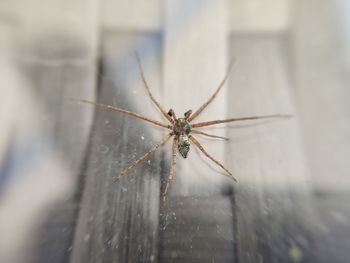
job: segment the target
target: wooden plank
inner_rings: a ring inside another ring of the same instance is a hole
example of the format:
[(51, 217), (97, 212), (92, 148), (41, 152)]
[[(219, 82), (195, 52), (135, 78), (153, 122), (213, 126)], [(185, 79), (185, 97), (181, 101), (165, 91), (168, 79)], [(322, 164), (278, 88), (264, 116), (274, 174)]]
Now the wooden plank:
[[(228, 32), (227, 24), (226, 1), (216, 1), (215, 4), (199, 0), (189, 1), (167, 1), (165, 7), (165, 19), (164, 87), (164, 98), (165, 104), (174, 109), (178, 116), (183, 115), (188, 109), (197, 110), (214, 92), (223, 78), (228, 65), (227, 48), (227, 43), (226, 39)], [(212, 163), (206, 161), (193, 147), (187, 160), (179, 158), (170, 195), (176, 194), (197, 195), (209, 194), (220, 191), (220, 186), (228, 181), (226, 177), (215, 171), (222, 171), (213, 167)], [(202, 114), (196, 121), (222, 118), (226, 117), (226, 91), (224, 87), (213, 103)], [(224, 143), (219, 140), (209, 140), (199, 137), (200, 142), (203, 142), (208, 151), (219, 160), (223, 160), (224, 154)], [(225, 130), (214, 130), (218, 134), (224, 134)]]
[(320, 258), (316, 255), (321, 252), (314, 241), (315, 226), (320, 225), (321, 221), (315, 207), (311, 190), (308, 184), (309, 176), (304, 165), (304, 155), (301, 142), (299, 121), (295, 111), (295, 107), (290, 95), (287, 70), (284, 51), (283, 39), (276, 37), (249, 36), (233, 35), (231, 48), (234, 55), (238, 56), (239, 62), (231, 78), (229, 98), (232, 98), (229, 104), (230, 115), (238, 116), (259, 115), (277, 113), (286, 113), (295, 115), (292, 119), (271, 121), (265, 121), (258, 123), (242, 123), (233, 125), (229, 132), (230, 142), (229, 152), (227, 156), (229, 167), (238, 178), (239, 182), (236, 188), (236, 215), (238, 236), (237, 238), (239, 262), (315, 262), (315, 258)]
[[(126, 167), (130, 165), (134, 159), (147, 151), (164, 136), (164, 129), (131, 117), (118, 113), (97, 109), (91, 141), (91, 146), (85, 172), (85, 185), (71, 262), (156, 262), (158, 258), (158, 231), (160, 176), (161, 171), (160, 162), (161, 151), (157, 151), (149, 160), (141, 164), (124, 178), (116, 179)], [(149, 113), (153, 110), (152, 105), (146, 106), (149, 100), (142, 85), (135, 58), (133, 47), (140, 43), (148, 43), (148, 53), (141, 53), (145, 67), (145, 72), (152, 86), (159, 86), (160, 57), (159, 40), (158, 35), (118, 34), (109, 32), (103, 35), (102, 56), (102, 66), (99, 102), (116, 106), (146, 115), (155, 119), (162, 119)], [(151, 74), (153, 68), (155, 74)]]
[[(346, 52), (347, 45), (340, 42), (347, 34), (341, 29), (334, 13), (336, 9), (341, 10), (341, 5), (337, 6), (328, 1), (298, 1), (296, 8), (298, 12), (295, 20), (294, 35), (294, 45), (293, 56), (295, 57), (296, 93), (302, 116), (303, 129), (309, 163), (315, 187), (321, 191), (342, 191), (347, 192), (350, 186), (350, 180), (348, 180), (349, 166), (350, 142), (349, 138), (350, 130), (348, 123), (350, 112), (348, 103), (349, 91), (347, 78), (343, 74), (347, 66), (344, 56)], [(308, 10), (318, 10), (310, 15)], [(311, 18), (312, 23), (305, 23)]]
[(95, 88), (95, 64), (97, 40), (96, 27), (96, 1), (92, 0), (83, 4), (79, 1), (52, 1), (48, 2), (30, 1), (16, 5), (1, 5), (1, 13), (7, 14), (9, 37), (11, 45), (7, 52), (0, 51), (2, 55), (1, 66), (4, 80), (10, 88), (5, 89), (1, 97), (8, 102), (0, 104), (6, 107), (0, 111), (6, 112), (7, 124), (0, 117), (2, 125), (7, 125), (7, 130), (4, 160), (0, 175), (6, 178), (2, 188), (2, 205), (0, 210), (1, 218), (0, 227), (3, 234), (0, 243), (0, 257), (3, 262), (68, 262), (74, 231), (76, 206), (74, 192), (87, 143), (92, 116), (92, 110), (73, 110), (73, 104), (68, 100), (68, 96), (83, 96), (93, 99)]
[[(56, 208), (51, 210), (39, 233), (39, 243), (33, 248), (35, 254), (33, 261), (42, 263), (48, 259), (52, 262), (57, 262), (69, 259), (73, 243), (74, 231), (78, 209), (78, 200), (80, 185), (80, 170), (83, 163), (92, 121), (92, 109), (85, 109), (77, 106), (68, 99), (72, 97), (82, 97), (93, 100), (95, 96), (97, 45), (97, 1), (92, 0), (83, 4), (78, 1), (58, 1), (48, 4), (36, 4), (31, 2), (28, 8), (29, 12), (24, 13), (22, 19), (31, 23), (26, 23), (18, 37), (25, 44), (21, 46), (21, 56), (22, 66), (27, 73), (34, 90), (44, 109), (37, 117), (46, 122), (42, 131), (45, 137), (53, 142), (55, 151), (64, 157), (64, 164), (68, 167), (73, 184), (71, 189), (78, 187), (69, 195), (65, 195), (66, 201), (59, 204)], [(63, 232), (57, 231), (59, 229), (67, 229)]]
[[(58, 151), (63, 152), (74, 173), (78, 172), (86, 148), (92, 116), (92, 110), (76, 109), (75, 105), (68, 98), (73, 97), (84, 97), (88, 99), (94, 99), (95, 94), (97, 46), (97, 14), (95, 8), (98, 1), (90, 0), (83, 7), (79, 1), (56, 1), (42, 5), (31, 2), (22, 7), (28, 11), (18, 16), (24, 25), (15, 37), (21, 44), (15, 59), (19, 61), (27, 75), (28, 80), (33, 84), (34, 91), (42, 103), (45, 110), (39, 118), (47, 121), (45, 126), (48, 137), (54, 141)], [(78, 118), (81, 122), (75, 122)], [(76, 130), (80, 131), (78, 136)], [(76, 20), (75, 17), (82, 17)]]
[[(160, 257), (160, 262), (232, 262), (235, 256), (234, 249), (234, 227), (232, 213), (232, 188), (232, 181), (222, 174), (222, 171), (192, 146), (189, 156), (186, 160), (178, 155), (174, 178), (168, 196), (168, 206), (161, 210)], [(174, 109), (178, 117), (183, 115), (189, 109), (196, 110), (212, 95), (224, 77), (228, 65), (227, 46), (228, 25), (227, 20), (227, 2), (222, 0), (213, 2), (197, 0), (167, 0), (165, 6), (164, 73), (164, 94), (163, 98), (167, 106)], [(226, 117), (226, 89), (223, 88), (217, 98), (203, 113), (195, 122)], [(224, 160), (225, 152), (225, 145), (223, 141), (217, 140), (210, 140), (197, 136), (199, 140), (208, 151), (219, 160)], [(212, 129), (208, 131), (221, 135), (226, 134), (224, 129)], [(170, 153), (164, 158), (169, 158)]]

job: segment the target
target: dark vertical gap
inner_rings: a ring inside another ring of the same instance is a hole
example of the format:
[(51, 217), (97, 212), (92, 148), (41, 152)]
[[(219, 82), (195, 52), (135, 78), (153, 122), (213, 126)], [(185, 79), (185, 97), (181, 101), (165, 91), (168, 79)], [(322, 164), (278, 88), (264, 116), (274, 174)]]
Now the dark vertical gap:
[(233, 263), (237, 263), (239, 262), (238, 251), (238, 238), (237, 231), (238, 233), (237, 224), (237, 220), (236, 213), (237, 215), (236, 204), (236, 198), (235, 193), (233, 185), (230, 189), (229, 195), (231, 211), (232, 211), (232, 220), (233, 238), (233, 254), (234, 252), (233, 259)]
[[(105, 68), (106, 68), (105, 64), (106, 62), (102, 55), (98, 57), (97, 68), (96, 72), (97, 78), (96, 88), (97, 92), (96, 97), (99, 98), (100, 93), (102, 89), (103, 83), (103, 77), (105, 74)], [(101, 46), (99, 53), (100, 54), (102, 54), (102, 48)]]
[(160, 164), (160, 183), (159, 204), (159, 213), (158, 234), (158, 254), (157, 261), (158, 263), (162, 263), (161, 256), (161, 251), (163, 248), (162, 243), (161, 243), (164, 239), (164, 229), (166, 226), (166, 214), (164, 210), (163, 205), (161, 198), (161, 194), (165, 186), (165, 182), (167, 178), (167, 166), (168, 168), (166, 161), (165, 152), (164, 149), (161, 153)]
[[(235, 190), (233, 186), (229, 188), (228, 196), (229, 196), (232, 215), (232, 219), (233, 239), (233, 253), (234, 253), (233, 257), (233, 261), (234, 263), (238, 263), (239, 261), (238, 250), (239, 252), (238, 245), (238, 231), (237, 226), (238, 228), (237, 213), (236, 198), (235, 194)], [(233, 57), (233, 53), (231, 48), (232, 46), (233, 37), (232, 34), (229, 34), (228, 39), (228, 48), (227, 53), (229, 58), (232, 59)], [(227, 86), (230, 87), (231, 82), (230, 77), (229, 77), (227, 81)], [(227, 96), (227, 105), (229, 105), (229, 97), (231, 96)]]
[(5, 189), (6, 185), (11, 178), (12, 180), (11, 176), (14, 174), (13, 171), (15, 168), (16, 162), (15, 157), (16, 153), (16, 137), (17, 129), (13, 127), (10, 137), (6, 143), (4, 153), (5, 153), (3, 158), (1, 162), (0, 163), (0, 200), (1, 198), (2, 190)]

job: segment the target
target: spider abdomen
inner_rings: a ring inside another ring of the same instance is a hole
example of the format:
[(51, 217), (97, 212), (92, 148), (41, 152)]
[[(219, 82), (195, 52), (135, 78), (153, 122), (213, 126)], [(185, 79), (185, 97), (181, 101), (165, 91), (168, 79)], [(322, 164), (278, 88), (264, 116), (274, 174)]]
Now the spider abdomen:
[(190, 141), (188, 136), (186, 135), (180, 135), (178, 138), (178, 148), (179, 152), (183, 158), (187, 158), (189, 150), (190, 150)]

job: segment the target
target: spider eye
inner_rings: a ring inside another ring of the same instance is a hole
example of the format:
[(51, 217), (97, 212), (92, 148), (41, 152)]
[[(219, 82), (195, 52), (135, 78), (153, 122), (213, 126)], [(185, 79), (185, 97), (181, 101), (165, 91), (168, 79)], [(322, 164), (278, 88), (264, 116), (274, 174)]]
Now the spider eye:
[(171, 118), (173, 115), (173, 110), (171, 109), (168, 111), (168, 114)]

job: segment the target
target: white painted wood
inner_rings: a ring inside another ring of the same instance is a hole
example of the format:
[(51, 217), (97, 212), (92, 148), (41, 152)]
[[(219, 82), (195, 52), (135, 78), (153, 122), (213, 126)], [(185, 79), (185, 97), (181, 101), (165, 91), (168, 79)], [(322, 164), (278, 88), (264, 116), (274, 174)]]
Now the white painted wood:
[(290, 27), (291, 5), (293, 1), (289, 0), (230, 0), (230, 16), (231, 32), (237, 32), (274, 33), (280, 33), (286, 31)]
[[(232, 32), (255, 32), (278, 33), (286, 31), (290, 28), (290, 20), (292, 11), (291, 6), (293, 1), (289, 0), (227, 0), (227, 10), (229, 13), (229, 30)], [(104, 28), (127, 30), (161, 31), (166, 21), (162, 13), (164, 2), (157, 0), (138, 0), (122, 1), (104, 0), (101, 10), (101, 23)], [(211, 5), (216, 5), (214, 1), (206, 1)]]
[[(190, 109), (195, 110), (203, 104), (214, 92), (225, 75), (229, 58), (227, 52), (228, 21), (226, 0), (222, 0), (213, 2), (200, 0), (169, 0), (165, 2), (164, 77), (164, 91), (163, 100), (168, 107), (172, 107), (179, 117)], [(221, 183), (227, 179), (221, 173), (221, 168), (216, 168), (214, 164), (208, 160), (192, 146), (188, 159), (184, 160), (181, 156), (178, 156), (178, 164), (176, 168), (171, 194), (175, 192), (188, 195), (207, 194), (213, 191), (219, 191)], [(201, 115), (196, 121), (222, 118), (226, 117), (226, 91), (224, 87), (216, 99)], [(210, 140), (197, 136), (199, 140), (208, 151), (220, 161), (224, 160), (225, 142), (218, 140)], [(213, 131), (218, 134), (225, 134), (225, 129)]]
[[(306, 178), (305, 168), (303, 164), (303, 153), (299, 132), (299, 119), (290, 96), (290, 90), (286, 68), (283, 59), (283, 48), (277, 37), (247, 37), (233, 36), (232, 41), (232, 49), (233, 55), (238, 57), (238, 63), (231, 77), (230, 86), (229, 107), (230, 115), (237, 116), (250, 116), (276, 114), (294, 114), (292, 119), (233, 123), (229, 133), (232, 139), (229, 143), (232, 153), (230, 165), (237, 175), (240, 182), (238, 186), (255, 183), (265, 175), (264, 184), (280, 189), (288, 185), (298, 184)], [(280, 171), (288, 171), (290, 177), (280, 175)], [(243, 126), (236, 129), (236, 125)]]
[(130, 0), (126, 1), (120, 0), (104, 0), (102, 5), (101, 14), (101, 25), (105, 28), (110, 28), (123, 30), (133, 30), (158, 31), (161, 29), (162, 13), (162, 9), (163, 1), (159, 0)]
[(348, 192), (350, 185), (349, 175), (350, 139), (350, 127), (349, 123), (350, 113), (349, 100), (350, 96), (348, 72), (346, 58), (346, 54), (349, 44), (346, 40), (347, 33), (344, 29), (348, 23), (345, 17), (339, 12), (342, 8), (341, 1), (332, 1), (303, 0), (297, 1), (296, 10), (296, 16), (294, 20), (293, 49), (296, 91), (305, 137), (305, 146), (307, 154), (307, 162), (310, 168), (314, 185), (319, 190), (323, 191)]

